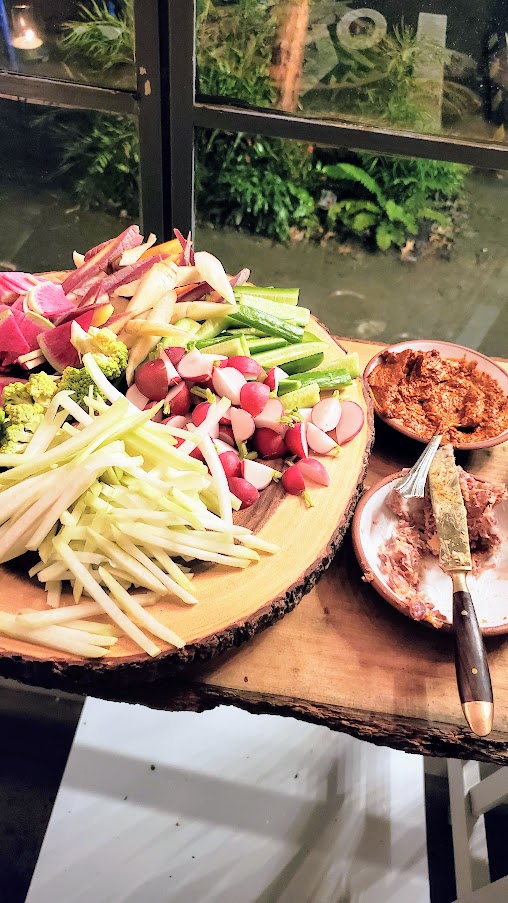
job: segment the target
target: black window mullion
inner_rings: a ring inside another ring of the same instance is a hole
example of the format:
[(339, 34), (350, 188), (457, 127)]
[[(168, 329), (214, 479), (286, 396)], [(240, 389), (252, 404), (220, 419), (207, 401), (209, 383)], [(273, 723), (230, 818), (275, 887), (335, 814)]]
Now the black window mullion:
[(195, 86), (195, 0), (168, 0), (169, 18), (168, 26), (169, 42), (169, 75), (170, 97), (169, 110), (171, 209), (172, 225), (177, 226), (185, 235), (189, 231), (194, 232), (194, 185), (195, 181), (194, 162), (194, 126), (193, 117)]
[(0, 72), (0, 97), (11, 99), (19, 99), (51, 105), (58, 107), (92, 110), (123, 115), (138, 115), (138, 103), (136, 95), (131, 92), (80, 84), (42, 77), (4, 72)]

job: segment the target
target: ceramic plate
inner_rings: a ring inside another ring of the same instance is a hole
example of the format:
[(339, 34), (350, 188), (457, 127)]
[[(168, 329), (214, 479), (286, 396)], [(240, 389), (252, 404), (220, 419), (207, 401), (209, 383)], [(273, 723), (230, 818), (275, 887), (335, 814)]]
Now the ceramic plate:
[[(468, 360), (477, 361), (478, 369), (492, 376), (499, 384), (504, 394), (508, 397), (508, 373), (494, 361), (478, 352), (461, 345), (445, 342), (425, 340), (411, 340), (388, 346), (383, 350), (395, 353), (401, 352), (409, 348), (416, 351), (425, 351), (437, 350), (443, 358), (458, 359), (464, 357)], [(405, 427), (401, 421), (387, 418), (380, 413), (372, 392), (371, 393), (376, 413), (379, 417), (399, 432), (419, 442), (427, 442), (411, 429)], [(494, 446), (508, 439), (508, 428), (497, 436), (483, 441), (464, 443), (454, 447), (463, 450), (472, 450)], [(367, 378), (374, 369), (381, 361), (381, 353), (377, 353), (368, 363), (364, 372), (364, 378), (368, 386)]]
[[(378, 550), (394, 531), (398, 518), (387, 506), (386, 501), (402, 472), (389, 476), (377, 483), (364, 495), (355, 512), (352, 531), (355, 554), (364, 573), (372, 577), (371, 584), (388, 602), (408, 617), (407, 605), (388, 585), (380, 567)], [(494, 567), (486, 569), (477, 577), (469, 576), (468, 582), (482, 632), (486, 634), (499, 634), (508, 633), (508, 499), (497, 505), (495, 511), (502, 533), (503, 541), (494, 559)], [(424, 575), (420, 589), (447, 619), (441, 630), (451, 630), (452, 606), (452, 579), (441, 570), (437, 559), (429, 554), (425, 559)], [(429, 626), (427, 621), (415, 622)]]

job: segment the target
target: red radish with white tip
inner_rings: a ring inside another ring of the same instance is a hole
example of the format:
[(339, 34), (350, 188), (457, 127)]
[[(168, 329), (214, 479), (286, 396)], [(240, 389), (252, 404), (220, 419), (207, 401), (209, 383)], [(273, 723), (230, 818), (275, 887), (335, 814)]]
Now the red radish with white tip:
[[(233, 448), (231, 444), (225, 442), (219, 438), (213, 440), (216, 450), (219, 455), (226, 452), (233, 450), (238, 457), (238, 454), (236, 448)], [(233, 438), (232, 440), (233, 444), (234, 442)]]
[(267, 428), (282, 434), (286, 431), (286, 425), (280, 422), (285, 413), (284, 408), (280, 400), (275, 398), (269, 398), (263, 410), (255, 419), (256, 428)]
[(311, 457), (307, 457), (299, 460), (296, 465), (301, 472), (305, 481), (310, 481), (316, 484), (324, 486), (330, 486), (330, 477), (327, 470), (321, 461)]
[(228, 481), (234, 477), (242, 477), (242, 471), (240, 459), (236, 451), (229, 449), (226, 451), (222, 452), (219, 456), (223, 469)]
[(185, 429), (189, 422), (189, 418), (184, 415), (175, 415), (164, 418), (161, 422), (165, 425), (169, 425), (174, 427), (178, 429)]
[(184, 380), (167, 392), (164, 407), (169, 404), (169, 410), (172, 415), (184, 415), (188, 413), (191, 406), (192, 398), (188, 386)]
[(239, 477), (232, 477), (229, 481), (229, 487), (231, 491), (241, 502), (241, 509), (247, 508), (254, 504), (259, 499), (259, 492), (252, 484), (243, 478)]
[(284, 489), (289, 494), (301, 496), (309, 507), (314, 506), (308, 495), (306, 489), (304, 477), (296, 464), (290, 466), (283, 472), (281, 481)]
[(233, 367), (241, 372), (247, 380), (257, 380), (264, 372), (264, 371), (260, 364), (252, 357), (238, 355), (238, 356), (229, 357), (227, 366)]
[(275, 471), (270, 467), (262, 463), (245, 458), (241, 462), (241, 476), (255, 487), (259, 491), (265, 490), (272, 481)]
[(310, 449), (319, 454), (329, 454), (338, 448), (337, 443), (323, 431), (316, 426), (311, 422), (306, 423), (306, 429), (307, 441)]
[(167, 361), (168, 366), (173, 370), (176, 378), (174, 383), (170, 383), (166, 363), (161, 358), (144, 362), (136, 369), (134, 377), (135, 384), (139, 391), (148, 398), (153, 401), (160, 401), (164, 399), (168, 391), (170, 384), (174, 384), (180, 381), (180, 377), (171, 363)]
[(192, 412), (191, 416), (192, 422), (195, 426), (199, 426), (205, 419), (211, 406), (209, 402), (203, 401), (196, 405)]
[(224, 368), (214, 368), (212, 378), (213, 388), (217, 395), (228, 398), (234, 405), (240, 405), (240, 392), (242, 388), (246, 383), (245, 377), (237, 369), (228, 366)]
[(249, 413), (252, 417), (256, 417), (262, 413), (268, 401), (270, 393), (270, 389), (266, 384), (255, 381), (246, 383), (242, 388), (240, 392), (240, 403), (243, 410)]
[(287, 447), (280, 434), (269, 428), (256, 428), (253, 438), (253, 444), (255, 449), (262, 458), (279, 458), (284, 456), (287, 451)]
[(198, 460), (202, 462), (202, 463), (206, 463), (205, 459), (202, 453), (200, 448), (197, 446), (189, 453), (189, 456)]
[(186, 352), (184, 347), (177, 346), (167, 346), (162, 349), (164, 354), (175, 367), (177, 367), (184, 356)]
[(269, 386), (270, 391), (277, 391), (280, 381), (287, 378), (287, 374), (282, 368), (278, 367), (274, 367), (267, 371), (265, 383)]
[(330, 432), (336, 428), (341, 418), (341, 404), (339, 400), (333, 396), (321, 400), (317, 404), (313, 406), (311, 416), (312, 423), (324, 432)]
[(226, 425), (230, 426), (231, 424), (231, 408), (229, 408), (223, 415), (219, 421), (221, 426)]
[(126, 393), (126, 397), (134, 406), (140, 410), (144, 410), (150, 400), (150, 399), (139, 390), (135, 383), (128, 388)]
[(194, 382), (199, 382), (211, 375), (213, 367), (213, 359), (209, 356), (204, 356), (198, 349), (194, 349), (183, 356), (178, 365), (178, 372), (183, 379), (190, 380)]
[(306, 434), (306, 425), (302, 422), (298, 422), (288, 428), (284, 436), (284, 440), (290, 453), (299, 457), (300, 458), (304, 458), (308, 456), (308, 444)]
[(164, 352), (165, 351), (161, 348), (159, 352), (159, 359), (163, 362), (166, 369), (168, 380), (168, 384), (169, 386), (177, 384), (181, 379), (181, 377), (178, 372), (176, 368), (169, 358)]
[(235, 442), (232, 428), (228, 425), (220, 425), (219, 427), (218, 440), (234, 448), (235, 446)]
[(255, 423), (253, 417), (247, 411), (237, 408), (231, 408), (231, 423), (234, 437), (237, 444), (246, 442), (254, 433), (255, 429)]
[[(160, 409), (154, 414), (154, 416), (150, 419), (155, 422), (162, 422), (164, 416), (162, 408), (158, 408)], [(145, 407), (145, 411), (153, 407), (159, 403), (155, 401), (150, 401)]]
[(348, 400), (342, 401), (342, 411), (341, 418), (335, 432), (338, 445), (343, 445), (352, 440), (361, 430), (363, 426), (365, 417), (363, 409), (355, 402)]

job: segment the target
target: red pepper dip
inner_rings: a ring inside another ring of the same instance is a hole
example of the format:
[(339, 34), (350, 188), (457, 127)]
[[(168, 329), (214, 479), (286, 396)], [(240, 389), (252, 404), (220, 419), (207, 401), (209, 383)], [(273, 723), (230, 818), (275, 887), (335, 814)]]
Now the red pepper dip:
[(386, 351), (381, 354), (381, 363), (376, 366), (367, 379), (379, 411), (383, 417), (396, 420), (426, 441), (436, 433), (443, 433), (444, 440), (459, 446), (496, 437), (508, 427), (508, 399), (495, 379), (478, 368), (476, 361), (443, 358), (437, 350), (421, 351), (408, 349), (397, 353)]

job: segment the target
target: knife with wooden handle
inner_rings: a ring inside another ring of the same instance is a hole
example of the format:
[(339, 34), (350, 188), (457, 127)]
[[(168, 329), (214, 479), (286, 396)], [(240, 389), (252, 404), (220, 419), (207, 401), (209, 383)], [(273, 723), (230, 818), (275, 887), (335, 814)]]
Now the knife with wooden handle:
[(455, 664), (458, 688), (464, 714), (472, 731), (480, 736), (487, 736), (492, 728), (494, 707), (491, 682), (487, 658), (472, 599), (466, 583), (466, 575), (471, 572), (472, 567), (466, 511), (462, 495), (452, 445), (446, 445), (437, 450), (429, 471), (430, 494), (439, 542), (439, 556), (442, 569), (451, 576), (453, 589), (453, 623), (455, 642)]

